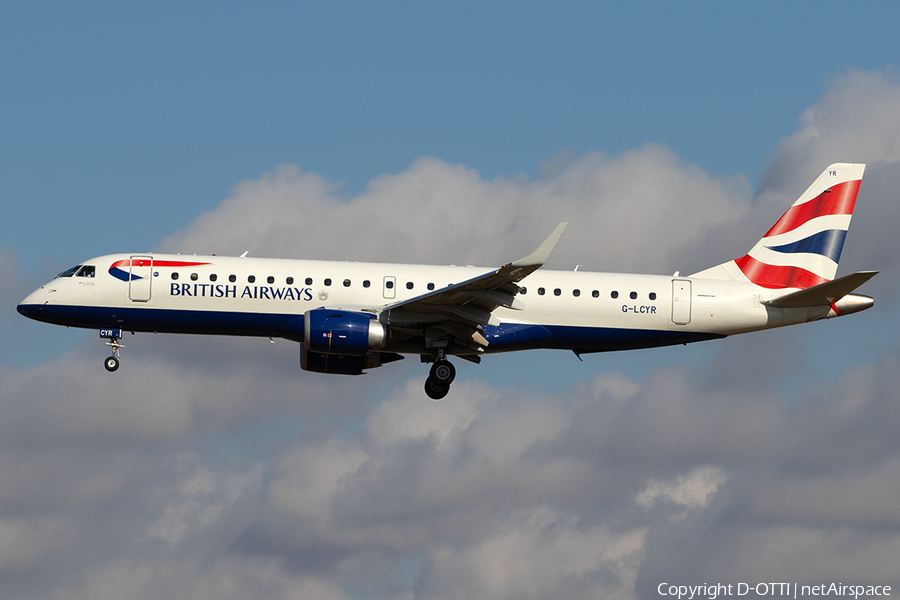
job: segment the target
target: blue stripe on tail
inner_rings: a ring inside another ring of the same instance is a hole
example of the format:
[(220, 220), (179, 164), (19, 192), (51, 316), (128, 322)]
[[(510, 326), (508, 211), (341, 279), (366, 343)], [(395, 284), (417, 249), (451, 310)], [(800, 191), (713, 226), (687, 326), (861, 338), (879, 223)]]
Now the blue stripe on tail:
[(784, 253), (809, 253), (822, 255), (832, 260), (836, 263), (839, 261), (846, 235), (846, 230), (841, 230), (833, 229), (820, 232), (816, 234), (793, 243), (774, 247), (766, 246), (768, 249)]

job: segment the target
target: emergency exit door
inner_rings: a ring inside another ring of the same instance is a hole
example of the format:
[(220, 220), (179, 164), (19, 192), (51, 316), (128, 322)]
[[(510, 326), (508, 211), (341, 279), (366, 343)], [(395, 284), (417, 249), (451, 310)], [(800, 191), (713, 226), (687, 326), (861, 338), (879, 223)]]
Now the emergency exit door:
[(383, 295), (385, 299), (394, 299), (396, 295), (396, 277), (392, 276), (385, 276), (383, 280)]

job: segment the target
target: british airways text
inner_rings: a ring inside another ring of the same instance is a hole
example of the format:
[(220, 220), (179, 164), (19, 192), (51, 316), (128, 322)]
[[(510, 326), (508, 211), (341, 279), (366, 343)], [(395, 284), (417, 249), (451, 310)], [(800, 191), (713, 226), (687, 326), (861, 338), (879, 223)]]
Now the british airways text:
[(310, 288), (277, 287), (269, 286), (245, 286), (239, 295), (237, 285), (186, 283), (172, 283), (170, 287), (170, 296), (178, 296), (220, 298), (244, 298), (278, 300), (295, 300), (310, 301), (314, 298)]

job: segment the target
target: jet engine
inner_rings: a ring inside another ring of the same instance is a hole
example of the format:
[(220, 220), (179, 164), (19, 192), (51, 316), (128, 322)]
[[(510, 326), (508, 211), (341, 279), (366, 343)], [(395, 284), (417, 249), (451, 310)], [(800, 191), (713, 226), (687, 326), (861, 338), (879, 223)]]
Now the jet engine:
[(304, 318), (304, 347), (310, 352), (351, 356), (365, 356), (371, 350), (384, 347), (387, 340), (387, 330), (378, 320), (365, 313), (320, 308), (306, 312)]

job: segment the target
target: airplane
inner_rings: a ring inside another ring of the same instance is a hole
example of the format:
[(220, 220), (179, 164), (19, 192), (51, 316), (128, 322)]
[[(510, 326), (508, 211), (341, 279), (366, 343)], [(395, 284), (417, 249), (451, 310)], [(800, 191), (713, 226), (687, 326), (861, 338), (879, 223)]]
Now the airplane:
[(496, 268), (258, 258), (159, 254), (113, 254), (90, 259), (63, 272), (20, 302), (18, 312), (31, 319), (65, 326), (96, 329), (113, 351), (104, 364), (109, 372), (119, 369), (122, 332), (205, 334), (281, 338), (299, 342), (301, 368), (311, 372), (356, 375), (414, 354), (430, 367), (424, 391), (432, 399), (445, 398), (457, 372), (449, 356), (477, 363), (487, 354), (532, 349), (566, 349), (581, 354), (684, 344), (851, 314), (873, 307), (874, 298), (851, 293), (878, 272), (864, 271), (834, 279), (864, 170), (865, 164), (839, 163), (830, 165), (746, 255), (687, 276), (605, 273), (541, 269), (567, 226), (562, 222), (532, 254)]

